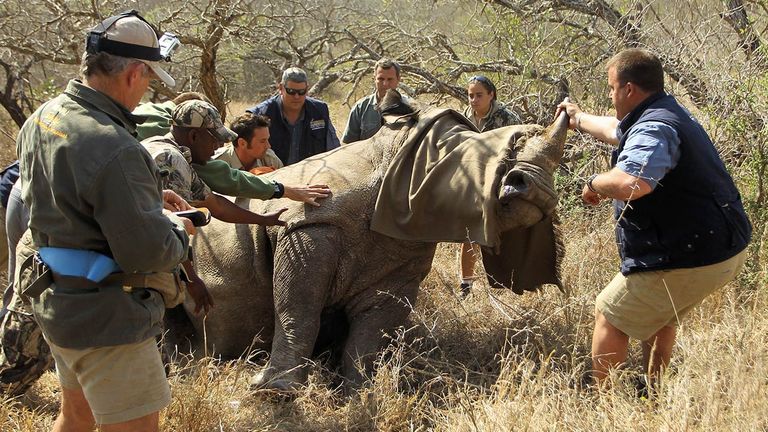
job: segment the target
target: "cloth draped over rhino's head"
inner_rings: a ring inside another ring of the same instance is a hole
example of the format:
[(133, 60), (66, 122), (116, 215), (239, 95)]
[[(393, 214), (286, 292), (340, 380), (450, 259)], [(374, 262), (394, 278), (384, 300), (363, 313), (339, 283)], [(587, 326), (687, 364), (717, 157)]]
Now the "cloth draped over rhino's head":
[(489, 284), (493, 287), (511, 288), (517, 294), (536, 289), (543, 284), (554, 284), (563, 289), (560, 270), (564, 252), (564, 245), (556, 212), (557, 198), (553, 176), (562, 157), (568, 126), (568, 118), (564, 111), (547, 129), (539, 128), (538, 133), (527, 137), (523, 142), (510, 147), (510, 158), (498, 167), (501, 178), (498, 190), (500, 220), (504, 227), (499, 244), (494, 247), (482, 247), (482, 254), (484, 267)]
[[(523, 231), (544, 222), (552, 229), (551, 216), (557, 204), (557, 194), (554, 188), (553, 174), (562, 156), (568, 122), (567, 118), (559, 118), (549, 129), (536, 125), (516, 125), (481, 133), (462, 115), (452, 110), (422, 108), (414, 114), (402, 114), (417, 121), (397, 152), (384, 175), (371, 222), (371, 229), (391, 237), (414, 241), (443, 242), (461, 242), (469, 240), (489, 248), (490, 253), (504, 247), (505, 233)], [(508, 287), (512, 277), (506, 266), (502, 266), (501, 276), (492, 276)], [(549, 236), (547, 242), (552, 243), (554, 236)], [(520, 289), (532, 289), (526, 285)]]

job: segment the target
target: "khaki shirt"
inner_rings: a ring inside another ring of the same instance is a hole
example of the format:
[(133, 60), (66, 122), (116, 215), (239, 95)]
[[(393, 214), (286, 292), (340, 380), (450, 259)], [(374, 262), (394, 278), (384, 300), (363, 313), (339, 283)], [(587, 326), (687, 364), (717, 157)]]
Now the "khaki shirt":
[(367, 139), (376, 134), (382, 125), (382, 117), (377, 109), (378, 101), (376, 91), (374, 93), (360, 100), (354, 105), (349, 114), (348, 121), (342, 139), (342, 143), (350, 143)]
[(172, 190), (194, 206), (199, 205), (212, 193), (210, 189), (193, 168), (191, 164), (191, 153), (189, 148), (178, 145), (170, 133), (160, 137), (155, 136), (142, 141), (142, 145), (147, 149), (163, 175), (162, 182), (164, 188)]
[(233, 143), (229, 143), (216, 151), (212, 159), (221, 160), (225, 162), (235, 169), (242, 170), (249, 170), (258, 167), (269, 166), (276, 169), (282, 168), (284, 164), (275, 153), (272, 149), (268, 149), (263, 157), (263, 158), (256, 160), (253, 166), (246, 169), (236, 154)]
[[(150, 156), (134, 137), (137, 118), (118, 102), (74, 80), (69, 82), (65, 92), (42, 106), (25, 122), (17, 137), (17, 152), (21, 163), (22, 197), (31, 212), (29, 225), (35, 247), (47, 246), (91, 250), (113, 257), (124, 272), (165, 272), (173, 270), (187, 255), (189, 241), (184, 229), (162, 214), (163, 205), (158, 170)], [(140, 341), (159, 333), (164, 301), (159, 295), (124, 295), (105, 289), (110, 295), (107, 309), (92, 310), (94, 304), (106, 304), (93, 299), (102, 292), (64, 296), (47, 289), (32, 305), (45, 334), (57, 345), (74, 348), (116, 345)], [(117, 320), (114, 313), (119, 310), (121, 318), (134, 318)]]

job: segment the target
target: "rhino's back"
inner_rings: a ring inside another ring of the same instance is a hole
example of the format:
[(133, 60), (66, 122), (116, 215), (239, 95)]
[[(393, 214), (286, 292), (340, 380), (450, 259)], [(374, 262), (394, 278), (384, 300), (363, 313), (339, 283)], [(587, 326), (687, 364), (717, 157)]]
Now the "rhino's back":
[[(369, 245), (380, 242), (368, 228), (384, 169), (382, 161), (392, 149), (392, 140), (397, 131), (383, 130), (380, 134), (368, 140), (344, 146), (335, 150), (281, 169), (266, 177), (288, 185), (327, 184), (334, 194), (321, 202), (320, 208), (286, 199), (268, 200), (246, 200), (237, 202), (258, 214), (288, 207), (281, 219), (287, 222), (287, 226), (265, 228), (258, 225), (232, 224), (214, 220), (194, 238), (197, 271), (214, 297), (216, 305), (204, 322), (200, 317), (192, 319), (200, 334), (204, 324), (209, 346), (225, 357), (237, 357), (252, 343), (253, 336), (259, 332), (264, 343), (255, 345), (256, 349), (268, 349), (274, 327), (272, 268), (275, 259), (273, 255), (279, 241), (292, 232), (305, 226), (324, 226), (338, 237), (343, 264), (338, 270), (339, 287), (354, 284), (351, 278), (367, 271), (364, 267), (377, 267), (361, 253)], [(394, 247), (386, 240), (374, 248), (372, 256), (382, 255)]]
[(253, 211), (261, 213), (288, 208), (281, 219), (288, 223), (287, 230), (310, 224), (329, 224), (346, 229), (368, 229), (370, 219), (388, 161), (395, 149), (399, 131), (385, 128), (371, 139), (345, 145), (330, 152), (315, 156), (293, 165), (282, 168), (265, 178), (289, 185), (327, 185), (331, 188), (332, 196), (321, 201), (321, 207), (315, 207), (283, 198), (265, 201), (251, 200), (248, 207)]

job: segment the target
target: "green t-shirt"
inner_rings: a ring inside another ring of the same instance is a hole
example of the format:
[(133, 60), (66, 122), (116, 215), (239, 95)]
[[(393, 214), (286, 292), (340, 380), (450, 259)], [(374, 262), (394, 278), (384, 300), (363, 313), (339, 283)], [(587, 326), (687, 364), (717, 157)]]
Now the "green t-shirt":
[(254, 198), (264, 200), (271, 199), (275, 192), (275, 182), (265, 180), (260, 177), (245, 171), (233, 169), (226, 162), (219, 160), (209, 160), (205, 165), (195, 164), (191, 164), (199, 177), (215, 192), (235, 197)]
[(138, 106), (132, 113), (135, 115), (147, 118), (136, 126), (137, 139), (141, 141), (154, 136), (161, 136), (167, 134), (170, 129), (172, 118), (172, 113), (176, 106), (175, 102), (169, 101), (161, 103), (145, 103)]

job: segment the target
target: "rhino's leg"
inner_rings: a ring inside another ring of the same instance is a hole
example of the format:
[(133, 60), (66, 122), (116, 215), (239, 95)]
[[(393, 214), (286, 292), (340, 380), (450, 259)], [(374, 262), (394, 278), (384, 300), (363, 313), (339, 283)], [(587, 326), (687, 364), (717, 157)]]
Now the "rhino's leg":
[(253, 379), (253, 383), (256, 387), (290, 391), (305, 383), (307, 376), (307, 366), (319, 331), (321, 314), (326, 301), (329, 297), (334, 275), (337, 268), (340, 249), (340, 233), (338, 229), (330, 226), (317, 225), (299, 229), (280, 239), (275, 253), (274, 285), (275, 331), (269, 363), (265, 369)]
[(373, 371), (374, 362), (379, 352), (387, 343), (387, 335), (393, 337), (397, 328), (404, 325), (417, 297), (418, 285), (422, 275), (415, 275), (407, 281), (393, 281), (384, 286), (370, 290), (369, 294), (374, 297), (375, 305), (362, 312), (355, 314), (350, 320), (349, 336), (345, 345), (342, 367), (345, 380), (345, 385), (348, 389), (361, 386)]

